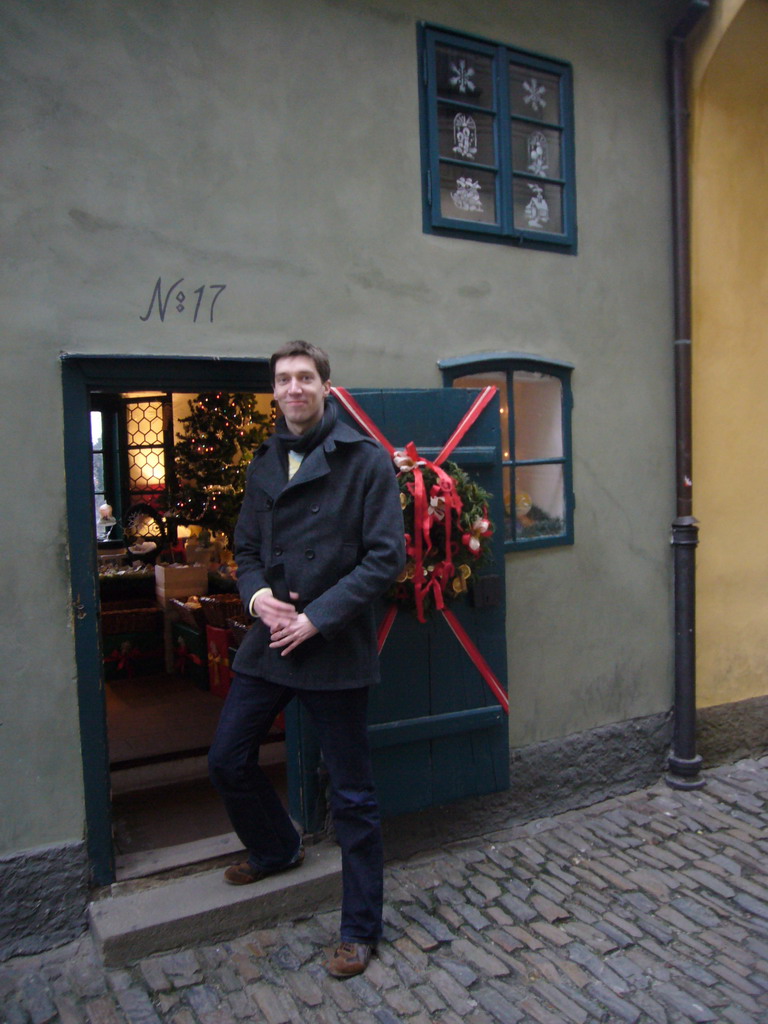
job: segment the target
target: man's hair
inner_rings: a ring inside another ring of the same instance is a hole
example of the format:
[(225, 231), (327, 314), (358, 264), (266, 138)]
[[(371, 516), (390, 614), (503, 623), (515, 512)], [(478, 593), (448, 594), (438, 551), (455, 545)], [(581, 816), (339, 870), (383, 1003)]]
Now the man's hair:
[(330, 362), (328, 354), (321, 348), (305, 341), (295, 340), (285, 344), (270, 357), (270, 373), (272, 386), (275, 382), (275, 366), (279, 359), (297, 356), (308, 356), (314, 363), (323, 384), (330, 379)]

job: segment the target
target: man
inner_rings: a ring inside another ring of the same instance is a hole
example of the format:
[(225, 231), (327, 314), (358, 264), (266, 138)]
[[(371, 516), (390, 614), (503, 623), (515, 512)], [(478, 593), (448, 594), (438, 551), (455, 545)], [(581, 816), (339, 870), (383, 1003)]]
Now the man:
[(244, 501), (234, 536), (240, 597), (255, 619), (233, 662), (234, 676), (209, 755), (211, 778), (222, 797), (235, 830), (249, 854), (246, 861), (226, 869), (225, 878), (230, 884), (246, 884), (300, 865), (304, 856), (301, 840), (282, 803), (258, 764), (259, 749), (278, 713), (295, 697), (302, 701), (317, 729), (331, 785), (331, 808), (342, 857), (343, 891), (340, 944), (326, 967), (335, 977), (350, 977), (365, 970), (382, 928), (383, 866), (381, 831), (367, 736), (366, 713), (369, 686), (379, 681), (374, 604), (401, 570), (405, 560), (402, 512), (394, 471), (388, 456), (377, 443), (336, 420), (337, 405), (327, 400), (331, 388), (329, 358), (323, 350), (300, 340), (284, 346), (270, 360), (275, 400), (282, 414), (274, 434), (258, 449), (249, 467)]

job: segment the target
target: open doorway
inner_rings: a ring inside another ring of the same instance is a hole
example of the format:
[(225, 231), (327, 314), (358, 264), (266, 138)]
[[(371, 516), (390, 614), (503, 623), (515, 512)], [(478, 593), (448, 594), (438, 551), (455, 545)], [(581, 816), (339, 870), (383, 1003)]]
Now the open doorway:
[[(248, 625), (236, 591), (232, 536), (250, 456), (273, 427), (271, 393), (216, 391), (195, 393), (90, 389), (90, 404), (95, 526), (98, 561), (101, 648), (104, 677), (116, 880), (208, 859), (236, 843), (220, 801), (208, 780), (206, 756), (228, 688), (232, 652)], [(284, 730), (278, 726), (262, 757), (283, 789), (285, 782)]]
[[(231, 540), (247, 464), (254, 449), (270, 431), (273, 417), (266, 361), (152, 360), (73, 358), (64, 361), (66, 445), (69, 518), (89, 841), (95, 880), (100, 883), (136, 877), (207, 860), (241, 848), (207, 775), (207, 753), (228, 688), (231, 657), (247, 625), (237, 591)], [(284, 733), (278, 725), (263, 759), (284, 791), (286, 765)]]

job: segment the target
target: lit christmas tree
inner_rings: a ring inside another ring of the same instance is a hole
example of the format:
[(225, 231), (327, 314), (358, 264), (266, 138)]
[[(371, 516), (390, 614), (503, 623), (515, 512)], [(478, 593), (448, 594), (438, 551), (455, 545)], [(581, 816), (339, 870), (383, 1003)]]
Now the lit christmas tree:
[(204, 527), (211, 531), (223, 531), (231, 543), (235, 525), (242, 501), (247, 467), (254, 452), (271, 431), (271, 420), (257, 409), (256, 395), (248, 393), (234, 393), (214, 392), (201, 394), (189, 402), (190, 415), (180, 420), (184, 433), (178, 433), (175, 448), (175, 466), (179, 487), (173, 510), (180, 521)]

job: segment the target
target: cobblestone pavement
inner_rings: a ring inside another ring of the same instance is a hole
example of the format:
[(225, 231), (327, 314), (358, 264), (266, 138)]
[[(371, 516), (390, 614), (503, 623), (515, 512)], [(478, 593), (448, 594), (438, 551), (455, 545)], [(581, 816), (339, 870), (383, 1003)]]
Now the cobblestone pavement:
[(596, 1022), (765, 1024), (768, 1014), (768, 757), (707, 770), (704, 790), (680, 792), (659, 784), (606, 802), (387, 864), (386, 935), (365, 976), (342, 982), (327, 977), (321, 964), (337, 933), (338, 914), (330, 913), (247, 934), (233, 941), (152, 956), (124, 969), (103, 969), (88, 936), (50, 953), (11, 960), (0, 966), (1, 1020), (7, 1024), (234, 1024), (241, 1022), (348, 1024), (592, 1024)]

